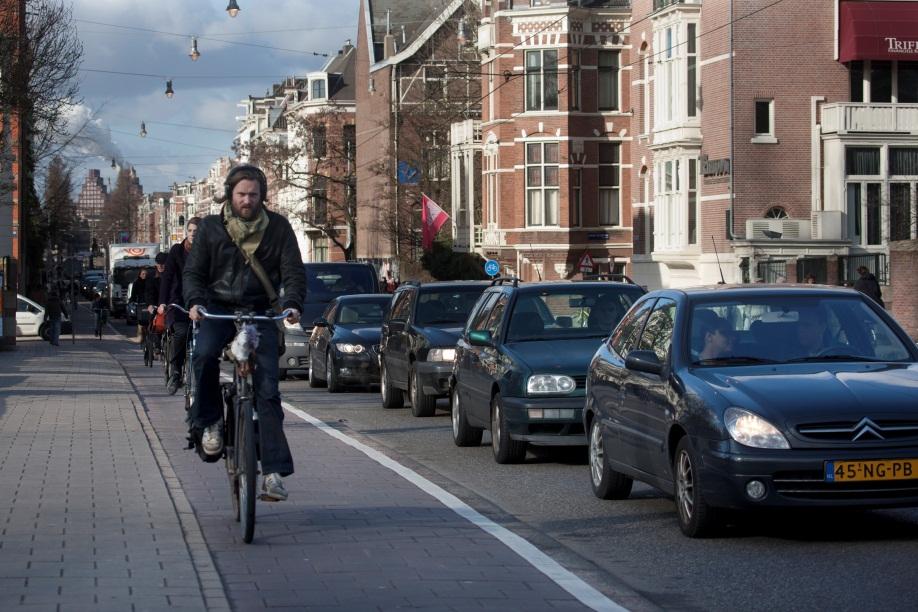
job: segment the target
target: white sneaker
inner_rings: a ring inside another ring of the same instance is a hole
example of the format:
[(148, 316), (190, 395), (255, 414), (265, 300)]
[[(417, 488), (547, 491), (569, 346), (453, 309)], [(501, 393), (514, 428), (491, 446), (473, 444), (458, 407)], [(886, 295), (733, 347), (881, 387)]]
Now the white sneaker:
[(288, 497), (288, 493), (284, 486), (281, 476), (277, 473), (270, 473), (265, 476), (262, 487), (263, 496), (276, 501), (285, 501)]
[(212, 456), (221, 453), (223, 448), (222, 429), (222, 422), (218, 422), (204, 429), (202, 436), (202, 447), (205, 453)]

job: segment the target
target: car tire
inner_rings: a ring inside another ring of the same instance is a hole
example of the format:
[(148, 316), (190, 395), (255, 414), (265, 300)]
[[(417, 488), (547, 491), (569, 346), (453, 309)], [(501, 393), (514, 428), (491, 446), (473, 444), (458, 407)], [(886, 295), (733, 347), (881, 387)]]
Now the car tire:
[(387, 409), (396, 408), (401, 408), (404, 403), (404, 398), (402, 390), (394, 387), (389, 377), (387, 368), (383, 358), (380, 365), (381, 370), (380, 375), (381, 384), (380, 385), (380, 390), (383, 408)]
[(425, 394), (419, 380), (416, 369), (412, 368), (409, 372), (409, 396), (412, 407), (412, 412), (415, 417), (428, 417), (432, 416), (436, 413), (437, 397)]
[(50, 342), (50, 326), (47, 322), (43, 322), (45, 323), (40, 324), (38, 332), (39, 337), (43, 340)]
[(619, 499), (627, 499), (632, 489), (633, 483), (631, 478), (613, 470), (609, 464), (608, 457), (605, 451), (599, 417), (597, 416), (590, 422), (589, 439), (589, 457), (591, 486), (594, 494), (597, 498), (606, 500)]
[(308, 388), (319, 388), (325, 385), (325, 381), (317, 377), (315, 373), (314, 362), (313, 357), (310, 352), (309, 366), (307, 371), (308, 383)]
[(483, 429), (474, 427), (469, 424), (465, 413), (461, 406), (457, 386), (454, 386), (451, 393), (451, 415), (453, 438), (456, 445), (461, 447), (480, 446), (483, 434)]
[(499, 392), (492, 400), (491, 417), (492, 450), (496, 463), (503, 464), (521, 463), (525, 458), (527, 443), (523, 441), (514, 440), (510, 437), (508, 425)]
[(335, 371), (332, 353), (329, 351), (326, 356), (326, 382), (327, 390), (331, 393), (339, 393), (342, 389)]
[(715, 534), (721, 523), (720, 513), (705, 502), (699, 471), (700, 463), (698, 454), (694, 448), (689, 437), (685, 436), (679, 442), (676, 449), (673, 465), (675, 499), (680, 528), (686, 536), (694, 538), (708, 537)]

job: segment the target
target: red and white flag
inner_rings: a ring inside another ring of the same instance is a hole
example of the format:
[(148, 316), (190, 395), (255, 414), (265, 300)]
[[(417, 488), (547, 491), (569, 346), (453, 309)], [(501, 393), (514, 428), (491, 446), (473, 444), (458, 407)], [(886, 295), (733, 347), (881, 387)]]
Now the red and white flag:
[(422, 245), (424, 250), (431, 250), (433, 245), (434, 238), (449, 218), (448, 214), (431, 199), (422, 193)]

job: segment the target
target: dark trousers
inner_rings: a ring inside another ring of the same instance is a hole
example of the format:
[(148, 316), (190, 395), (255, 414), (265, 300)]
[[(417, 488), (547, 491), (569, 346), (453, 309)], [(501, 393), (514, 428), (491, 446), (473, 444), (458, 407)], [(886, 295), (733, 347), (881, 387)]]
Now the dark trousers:
[[(276, 325), (272, 322), (258, 322), (260, 338), (255, 358), (256, 366), (254, 373), (255, 406), (258, 416), (261, 462), (263, 474), (278, 472), (284, 477), (294, 472), (291, 453), (283, 429), (284, 414), (280, 402), (278, 356), (278, 335)], [(202, 320), (200, 324), (195, 346), (192, 363), (196, 384), (196, 394), (191, 410), (192, 426), (203, 429), (219, 421), (223, 414), (223, 399), (219, 380), (220, 370), (220, 357), (224, 348), (235, 337), (236, 329), (234, 322), (221, 320)]]
[(185, 361), (190, 322), (186, 321), (175, 321), (171, 327), (173, 333), (172, 340), (168, 357), (172, 370), (172, 376), (174, 380), (179, 380), (180, 374)]

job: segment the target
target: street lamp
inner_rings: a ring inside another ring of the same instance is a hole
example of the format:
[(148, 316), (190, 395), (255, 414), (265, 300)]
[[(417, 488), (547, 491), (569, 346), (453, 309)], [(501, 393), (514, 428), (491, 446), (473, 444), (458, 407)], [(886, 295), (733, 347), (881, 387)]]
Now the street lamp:
[(194, 61), (197, 61), (201, 55), (198, 49), (197, 42), (197, 38), (193, 37), (191, 49), (189, 53), (189, 57)]
[(167, 80), (166, 85), (165, 93), (166, 97), (171, 99), (174, 95), (174, 92), (172, 84), (172, 80)]
[(140, 136), (142, 137), (146, 137), (147, 135), (147, 131), (145, 126), (145, 122), (142, 121), (141, 123)]
[(229, 0), (229, 3), (226, 9), (227, 12), (231, 18), (235, 18), (240, 10), (236, 0)]

